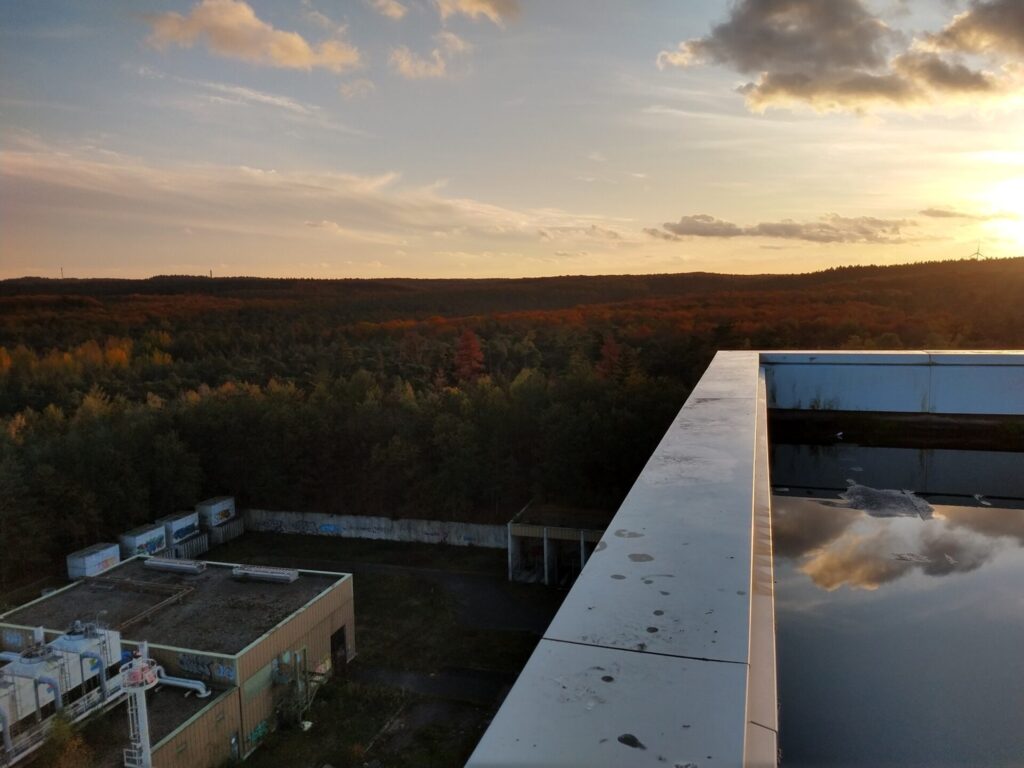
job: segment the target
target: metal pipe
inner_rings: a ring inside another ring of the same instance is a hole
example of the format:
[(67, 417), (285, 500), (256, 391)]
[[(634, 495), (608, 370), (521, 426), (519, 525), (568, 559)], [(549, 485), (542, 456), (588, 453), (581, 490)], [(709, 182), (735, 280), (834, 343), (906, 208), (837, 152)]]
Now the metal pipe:
[(6, 755), (13, 753), (13, 745), (11, 737), (9, 724), (6, 716), (2, 710), (0, 710), (0, 730), (2, 730), (2, 737), (4, 753)]
[(197, 680), (168, 676), (162, 666), (157, 666), (156, 669), (158, 678), (161, 684), (192, 690), (197, 692), (197, 698), (205, 698), (211, 695), (211, 692), (203, 682)]
[[(105, 659), (96, 651), (83, 651), (80, 655), (80, 665), (83, 658), (95, 659), (100, 667), (98, 673), (102, 699), (106, 700), (108, 696)], [(83, 670), (82, 681), (83, 693), (85, 689), (85, 675)]]
[(0, 654), (0, 660), (12, 662), (21, 661), (21, 656), (18, 652), (3, 651)]
[(55, 706), (58, 712), (62, 710), (63, 706), (61, 690), (59, 682), (54, 678), (46, 676), (35, 677), (37, 692), (39, 684), (47, 685), (52, 689), (54, 698)]

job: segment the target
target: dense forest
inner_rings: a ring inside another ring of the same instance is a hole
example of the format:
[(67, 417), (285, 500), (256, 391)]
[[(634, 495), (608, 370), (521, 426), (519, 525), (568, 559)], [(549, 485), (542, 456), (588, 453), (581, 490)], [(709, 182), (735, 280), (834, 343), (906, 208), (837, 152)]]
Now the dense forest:
[(160, 277), (142, 281), (18, 279), (0, 282), (0, 534), (9, 543), (0, 568), (0, 590), (54, 568), (67, 552), (216, 493), (234, 493), (244, 506), (499, 522), (532, 497), (572, 506), (614, 510), (717, 348), (1001, 348), (1024, 347), (1024, 259), (849, 268), (792, 276), (733, 276), (702, 274), (502, 280), (303, 280)]

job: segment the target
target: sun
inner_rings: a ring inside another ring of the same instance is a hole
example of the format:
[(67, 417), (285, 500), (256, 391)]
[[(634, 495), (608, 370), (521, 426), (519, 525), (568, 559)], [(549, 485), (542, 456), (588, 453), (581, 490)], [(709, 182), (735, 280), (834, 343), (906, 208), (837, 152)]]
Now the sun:
[(1011, 249), (1024, 250), (1024, 178), (1012, 178), (995, 183), (981, 195), (983, 203), (993, 218), (987, 223), (986, 230), (999, 239), (1009, 243)]

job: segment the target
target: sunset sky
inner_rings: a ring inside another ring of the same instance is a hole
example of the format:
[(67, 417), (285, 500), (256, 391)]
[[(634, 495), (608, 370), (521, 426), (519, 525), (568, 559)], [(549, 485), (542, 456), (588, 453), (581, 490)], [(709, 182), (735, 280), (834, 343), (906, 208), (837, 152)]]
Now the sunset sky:
[(182, 2), (39, 2), (0, 5), (0, 278), (28, 275), (79, 277), (198, 273), (327, 277), (455, 277), (694, 271), (793, 272), (848, 264), (887, 263), (967, 257), (978, 247), (989, 257), (1024, 256), (1024, 3), (1019, 0), (672, 0), (536, 0), (186, 0)]

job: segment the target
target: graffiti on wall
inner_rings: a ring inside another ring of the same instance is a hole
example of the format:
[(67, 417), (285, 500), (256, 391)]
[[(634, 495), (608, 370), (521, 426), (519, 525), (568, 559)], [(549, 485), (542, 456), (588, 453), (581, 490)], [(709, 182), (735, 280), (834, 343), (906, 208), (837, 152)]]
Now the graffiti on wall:
[(158, 534), (138, 544), (135, 549), (136, 554), (147, 554), (151, 555), (165, 548), (165, 537), (163, 533)]
[(183, 672), (207, 680), (215, 679), (228, 682), (234, 682), (236, 677), (234, 667), (212, 658), (189, 653), (180, 653), (178, 657), (178, 665)]
[(378, 517), (348, 516), (334, 516), (316, 513), (271, 512), (253, 509), (248, 519), (248, 525), (251, 530), (282, 534), (298, 534), (401, 541), (413, 541), (438, 544), (469, 545), (505, 548), (507, 531), (504, 526), (444, 522), (414, 519), (394, 519)]
[(19, 649), (24, 645), (25, 639), (23, 634), (14, 630), (5, 630), (3, 634), (3, 643), (5, 647)]
[(265, 738), (269, 730), (268, 725), (266, 720), (262, 720), (257, 724), (249, 734), (247, 741), (251, 744), (255, 744)]

